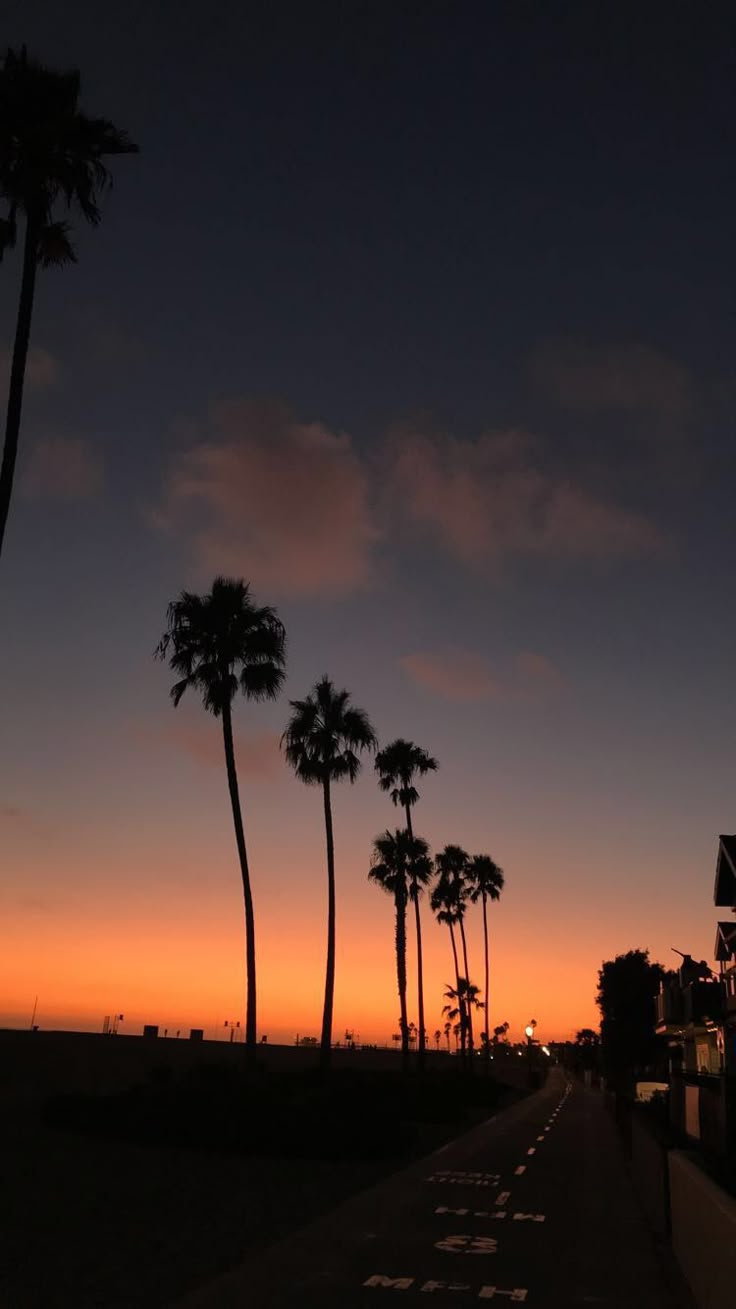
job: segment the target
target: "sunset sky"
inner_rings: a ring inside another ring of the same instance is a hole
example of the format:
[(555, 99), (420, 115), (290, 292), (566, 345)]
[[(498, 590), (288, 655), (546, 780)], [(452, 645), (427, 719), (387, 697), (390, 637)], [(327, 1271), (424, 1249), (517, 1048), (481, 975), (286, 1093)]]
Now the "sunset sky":
[[(370, 714), (381, 742), (405, 735), (437, 755), (441, 769), (422, 786), (414, 824), (436, 849), (451, 841), (494, 856), (508, 884), (491, 920), (492, 1024), (509, 1020), (516, 1038), (532, 1015), (544, 1041), (596, 1024), (596, 972), (602, 960), (638, 945), (672, 965), (671, 945), (710, 959), (715, 929), (712, 888), (718, 832), (734, 831), (736, 799), (733, 288), (735, 59), (725, 5), (440, 2), (155, 4), (8, 0), (1, 37), (52, 64), (82, 68), (84, 108), (127, 128), (142, 154), (118, 161), (100, 230), (77, 230), (78, 267), (39, 276), (17, 486), (0, 571), (0, 1025), (28, 1025), (36, 993), (42, 1027), (99, 1027), (105, 1014), (124, 1012), (125, 1028), (216, 1026), (244, 1016), (242, 896), (218, 726), (189, 698), (172, 710), (169, 672), (152, 658), (170, 598), (223, 572), (250, 580), (257, 600), (276, 605), (288, 631), (288, 682), (278, 703), (236, 706), (237, 749), (256, 907), (260, 1032), (272, 1041), (319, 1033), (324, 972), (326, 884), (321, 796), (295, 781), (278, 754), (289, 703), (326, 672)], [(356, 785), (336, 788), (338, 935), (335, 1030), (383, 1042), (398, 1028), (391, 900), (366, 881), (372, 837), (399, 820), (368, 764)], [(427, 1026), (435, 1031), (452, 966), (448, 938), (425, 909)], [(0, 373), (5, 390), (21, 265), (18, 254), (0, 266)], [(482, 985), (482, 928), (473, 911), (471, 972)]]

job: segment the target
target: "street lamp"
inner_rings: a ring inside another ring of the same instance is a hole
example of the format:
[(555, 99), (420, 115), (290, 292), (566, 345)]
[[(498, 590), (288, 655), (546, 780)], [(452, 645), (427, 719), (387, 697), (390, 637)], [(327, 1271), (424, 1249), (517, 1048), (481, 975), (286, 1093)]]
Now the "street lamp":
[(525, 1027), (525, 1035), (530, 1042), (533, 1037), (534, 1032), (534, 1028), (530, 1024)]

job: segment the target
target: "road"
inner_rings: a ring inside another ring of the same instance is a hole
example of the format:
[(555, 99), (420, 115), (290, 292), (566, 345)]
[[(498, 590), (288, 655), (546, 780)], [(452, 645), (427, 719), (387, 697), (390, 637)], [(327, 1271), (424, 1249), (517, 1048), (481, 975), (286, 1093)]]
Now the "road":
[(568, 1083), (561, 1069), (553, 1069), (545, 1088), (423, 1160), (359, 1196), (181, 1304), (181, 1309), (385, 1309), (428, 1305), (443, 1309), (494, 1300), (498, 1305), (527, 1304), (529, 1309), (683, 1309), (689, 1302), (674, 1271), (654, 1245), (632, 1192), (615, 1130), (599, 1094)]

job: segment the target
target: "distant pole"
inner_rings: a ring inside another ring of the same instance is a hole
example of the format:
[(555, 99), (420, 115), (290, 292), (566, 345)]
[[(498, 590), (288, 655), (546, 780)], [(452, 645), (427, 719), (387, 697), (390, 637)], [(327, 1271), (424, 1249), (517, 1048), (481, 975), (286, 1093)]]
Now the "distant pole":
[(33, 1009), (32, 1014), (30, 1026), (31, 1032), (34, 1028), (37, 1008), (38, 995), (36, 995), (34, 1001)]

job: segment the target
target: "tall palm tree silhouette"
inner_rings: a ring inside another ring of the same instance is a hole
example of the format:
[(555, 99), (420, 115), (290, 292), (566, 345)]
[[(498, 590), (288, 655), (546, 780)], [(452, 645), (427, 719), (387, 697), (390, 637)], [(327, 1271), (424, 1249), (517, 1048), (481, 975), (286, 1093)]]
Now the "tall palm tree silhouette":
[(419, 837), (410, 837), (405, 829), (397, 829), (393, 833), (388, 830), (374, 840), (371, 866), (368, 876), (394, 898), (396, 917), (395, 939), (396, 943), (397, 976), (400, 1005), (400, 1025), (403, 1065), (407, 1066), (411, 1031), (407, 1019), (406, 990), (406, 909), (408, 898), (418, 896), (420, 885), (426, 885), (430, 879), (432, 866), (426, 841)]
[(324, 676), (305, 699), (290, 701), (293, 712), (282, 738), (282, 748), (297, 777), (306, 784), (322, 786), (326, 836), (328, 887), (328, 922), (326, 971), (321, 1046), (321, 1065), (326, 1068), (330, 1065), (331, 1054), (335, 967), (335, 872), (331, 793), (331, 784), (346, 778), (354, 784), (361, 767), (360, 751), (377, 749), (377, 740), (368, 716), (350, 703), (350, 693), (346, 690), (337, 691), (329, 678)]
[(28, 58), (24, 47), (19, 53), (8, 49), (0, 73), (0, 195), (8, 204), (8, 216), (0, 222), (0, 258), (16, 244), (18, 215), (25, 218), (22, 276), (9, 385), (2, 464), (0, 468), (0, 550), (1, 554), (11, 498), (18, 447), (26, 367), (38, 270), (76, 261), (67, 222), (53, 218), (59, 201), (69, 210), (77, 208), (85, 220), (95, 226), (102, 220), (98, 201), (111, 180), (102, 158), (138, 151), (127, 135), (105, 119), (90, 118), (79, 110), (80, 76), (77, 71), (56, 72)]
[(487, 910), (487, 900), (498, 901), (504, 886), (504, 875), (502, 870), (488, 854), (474, 855), (470, 862), (468, 881), (470, 889), (470, 899), (474, 904), (481, 898), (482, 904), (484, 939), (485, 988), (485, 1021), (484, 1032), (486, 1053), (489, 1054), (489, 1012), (490, 1008), (489, 987), (489, 960)]
[[(432, 897), (432, 907), (438, 909), (438, 920), (449, 923), (458, 979), (462, 976), (458, 970), (453, 928), (456, 923), (460, 932), (463, 953), (464, 973), (465, 980), (469, 981), (469, 970), (467, 944), (464, 927), (464, 919), (469, 891), (468, 885), (469, 857), (466, 851), (457, 845), (448, 845), (434, 858), (438, 877)], [(474, 1047), (472, 1014), (469, 1008), (467, 1016), (468, 1048), (472, 1059)]]
[[(438, 768), (438, 762), (424, 750), (412, 742), (399, 738), (380, 750), (375, 759), (375, 767), (379, 777), (379, 786), (383, 791), (390, 792), (393, 803), (404, 808), (408, 835), (413, 838), (413, 832), (411, 811), (420, 796), (414, 784), (415, 780)], [(417, 1062), (419, 1067), (423, 1067), (426, 1042), (424, 1001), (422, 939), (419, 895), (414, 895), (414, 902), (417, 949), (417, 988), (419, 1032)]]
[(245, 1046), (252, 1050), (256, 1043), (256, 965), (254, 911), (237, 776), (232, 723), (232, 703), (238, 691), (250, 700), (275, 699), (282, 685), (285, 668), (285, 630), (274, 609), (255, 606), (245, 581), (216, 577), (209, 593), (201, 596), (184, 591), (168, 606), (166, 631), (155, 652), (180, 678), (170, 690), (175, 708), (189, 688), (200, 693), (205, 709), (222, 720), (226, 769), (243, 887), (246, 931), (246, 967), (247, 976)]

